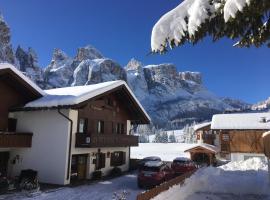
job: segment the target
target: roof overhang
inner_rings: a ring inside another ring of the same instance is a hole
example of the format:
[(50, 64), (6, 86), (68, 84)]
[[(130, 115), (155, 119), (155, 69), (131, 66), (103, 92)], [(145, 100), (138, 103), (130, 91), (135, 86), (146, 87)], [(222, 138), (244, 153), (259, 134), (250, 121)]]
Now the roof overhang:
[(12, 65), (8, 63), (0, 63), (0, 80), (4, 81), (5, 82), (15, 88), (22, 93), (27, 97), (28, 101), (32, 101), (41, 97), (45, 95), (45, 92), (41, 89), (27, 77), (21, 72)]
[[(85, 94), (84, 97), (77, 100), (76, 101), (64, 104), (51, 105), (49, 104), (39, 104), (39, 100), (31, 102), (24, 107), (22, 108), (17, 108), (12, 110), (15, 111), (28, 111), (39, 110), (62, 109), (77, 109), (84, 106), (85, 105), (89, 102), (95, 100), (111, 93), (115, 93), (117, 94), (119, 98), (124, 98), (126, 103), (123, 105), (125, 106), (129, 109), (135, 114), (133, 119), (131, 119), (132, 123), (143, 124), (149, 124), (151, 120), (151, 119), (143, 107), (137, 99), (131, 90), (128, 86), (124, 81), (117, 81), (108, 87), (100, 89), (98, 89), (90, 94)], [(50, 97), (49, 93), (48, 95), (42, 98), (45, 98)]]

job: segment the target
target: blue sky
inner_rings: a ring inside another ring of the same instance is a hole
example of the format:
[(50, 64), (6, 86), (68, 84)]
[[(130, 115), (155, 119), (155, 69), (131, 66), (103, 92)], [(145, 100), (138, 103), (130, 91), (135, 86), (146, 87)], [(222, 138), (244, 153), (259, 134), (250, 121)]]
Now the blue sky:
[(19, 43), (23, 48), (31, 47), (38, 53), (40, 65), (44, 66), (48, 65), (51, 59), (52, 52), (54, 48), (59, 48), (66, 52), (69, 56), (74, 56), (77, 48), (89, 44), (93, 45), (98, 49), (107, 57), (114, 59), (123, 66), (133, 57), (139, 60), (145, 64), (155, 64), (167, 62), (175, 64), (179, 71), (198, 71), (202, 73), (205, 86), (214, 93), (220, 96), (227, 96), (244, 100), (248, 102), (253, 103), (264, 99), (270, 96), (270, 85), (269, 76), (270, 74), (269, 49), (265, 47), (261, 48), (257, 48), (243, 49), (232, 47), (233, 42), (229, 40), (224, 39), (216, 43), (207, 38), (195, 46), (189, 45), (175, 49), (164, 55), (147, 55), (150, 51), (150, 44), (151, 30), (155, 22), (166, 12), (178, 5), (179, 0), (61, 0), (1, 0), (0, 5), (0, 10), (11, 29), (12, 35), (12, 43), (15, 48)]

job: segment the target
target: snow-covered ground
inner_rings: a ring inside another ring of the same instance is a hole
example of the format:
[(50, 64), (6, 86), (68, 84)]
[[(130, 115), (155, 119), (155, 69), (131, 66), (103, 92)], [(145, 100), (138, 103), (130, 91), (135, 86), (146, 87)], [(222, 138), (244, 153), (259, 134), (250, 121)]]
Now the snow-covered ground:
[(136, 159), (141, 159), (145, 157), (154, 156), (158, 156), (164, 161), (172, 161), (177, 157), (190, 157), (189, 153), (184, 153), (185, 150), (190, 148), (196, 145), (196, 144), (176, 143), (139, 143), (139, 147), (131, 147), (131, 158)]
[(169, 190), (158, 195), (154, 200), (201, 200), (226, 200), (230, 199), (235, 200), (249, 200), (266, 199), (270, 199), (270, 186), (268, 178), (267, 163), (259, 158), (253, 158), (248, 160), (239, 162), (231, 162), (225, 165), (218, 168), (211, 167), (198, 170), (193, 176), (186, 180), (183, 186), (178, 185), (174, 186)]
[(35, 197), (29, 198), (25, 194), (21, 193), (12, 194), (8, 195), (0, 195), (0, 200), (104, 200), (119, 199), (115, 198), (115, 194), (120, 195), (126, 193), (127, 200), (135, 200), (138, 193), (144, 191), (137, 187), (137, 174), (128, 174), (117, 178), (105, 181), (101, 181), (97, 183), (86, 185), (75, 187), (66, 187), (60, 188), (54, 191), (48, 192), (44, 192), (39, 195)]

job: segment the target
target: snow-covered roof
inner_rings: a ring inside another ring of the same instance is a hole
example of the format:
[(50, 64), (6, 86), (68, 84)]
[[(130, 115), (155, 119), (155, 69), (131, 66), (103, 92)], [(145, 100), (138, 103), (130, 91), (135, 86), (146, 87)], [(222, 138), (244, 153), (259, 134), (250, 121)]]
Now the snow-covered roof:
[(3, 70), (9, 69), (10, 70), (14, 73), (30, 86), (41, 95), (44, 96), (46, 94), (43, 90), (27, 77), (20, 71), (14, 66), (12, 64), (6, 63), (0, 63), (0, 71)]
[(257, 130), (261, 129), (265, 130), (270, 129), (270, 113), (247, 113), (227, 114), (218, 114), (213, 116), (212, 118), (211, 129), (229, 129), (231, 130), (236, 129), (240, 129), (244, 130), (249, 129), (253, 129)]
[(163, 165), (163, 162), (161, 161), (150, 161), (146, 162), (144, 166), (149, 167), (159, 167)]
[(187, 152), (193, 149), (201, 147), (202, 148), (206, 149), (215, 153), (219, 152), (218, 146), (217, 148), (216, 146), (204, 143), (199, 143), (197, 144), (193, 147), (185, 150), (185, 152)]
[(128, 91), (137, 104), (143, 112), (150, 122), (151, 119), (135, 96), (128, 86), (125, 82), (126, 81), (117, 80), (119, 81), (113, 81), (105, 82), (97, 84), (81, 86), (68, 87), (55, 89), (45, 90), (46, 94), (45, 96), (41, 98), (34, 101), (30, 102), (25, 105), (25, 108), (35, 108), (52, 107), (67, 106), (76, 105), (83, 102), (102, 94), (112, 90), (121, 86), (124, 86)]
[(186, 157), (178, 157), (173, 160), (174, 161), (184, 161), (182, 162), (190, 161), (190, 159)]
[(211, 122), (206, 122), (204, 123), (196, 124), (194, 127), (194, 131), (198, 131), (197, 130), (208, 126), (211, 125)]
[(151, 156), (143, 158), (143, 160), (150, 160), (154, 161), (157, 160), (161, 160), (161, 158), (157, 156)]

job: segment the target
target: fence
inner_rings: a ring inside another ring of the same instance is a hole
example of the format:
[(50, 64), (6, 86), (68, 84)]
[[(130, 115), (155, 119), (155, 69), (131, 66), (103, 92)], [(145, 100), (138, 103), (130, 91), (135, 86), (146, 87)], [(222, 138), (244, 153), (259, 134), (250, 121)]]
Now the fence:
[(174, 185), (181, 184), (183, 184), (184, 180), (192, 175), (196, 170), (190, 172), (188, 172), (171, 180), (160, 185), (152, 189), (140, 194), (137, 196), (137, 200), (149, 200), (153, 198), (159, 194), (167, 190)]

